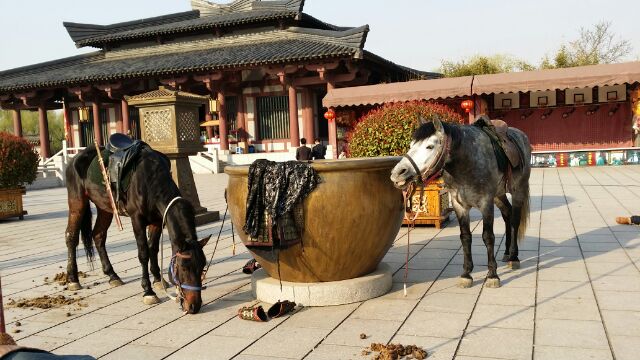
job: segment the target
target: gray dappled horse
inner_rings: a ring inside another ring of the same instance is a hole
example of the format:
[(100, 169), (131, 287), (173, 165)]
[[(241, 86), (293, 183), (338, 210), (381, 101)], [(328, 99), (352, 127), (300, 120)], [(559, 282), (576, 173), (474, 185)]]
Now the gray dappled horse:
[(510, 268), (519, 268), (518, 249), (518, 241), (524, 237), (529, 215), (529, 187), (531, 146), (527, 137), (520, 129), (508, 128), (507, 135), (516, 144), (521, 160), (518, 167), (511, 169), (512, 179), (510, 186), (512, 205), (507, 198), (506, 174), (500, 169), (490, 137), (480, 128), (476, 126), (442, 123), (439, 119), (429, 123), (422, 120), (421, 126), (415, 131), (410, 149), (400, 162), (392, 170), (391, 179), (396, 187), (406, 189), (411, 182), (421, 178), (425, 180), (442, 175), (445, 185), (449, 190), (461, 232), (460, 236), (464, 253), (463, 273), (459, 281), (460, 287), (470, 287), (473, 282), (471, 275), (473, 264), (471, 249), (470, 210), (473, 206), (481, 211), (483, 220), (483, 230), (482, 237), (487, 249), (488, 263), (488, 271), (486, 285), (490, 287), (500, 287), (500, 281), (496, 271), (497, 265), (494, 254), (495, 235), (493, 231), (494, 215), (494, 203), (498, 206), (505, 222), (506, 243), (503, 261), (508, 261)]

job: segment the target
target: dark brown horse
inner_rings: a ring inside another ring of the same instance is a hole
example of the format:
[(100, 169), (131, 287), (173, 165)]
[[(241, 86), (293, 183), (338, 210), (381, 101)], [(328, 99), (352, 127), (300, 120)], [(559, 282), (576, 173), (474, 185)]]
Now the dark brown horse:
[[(203, 270), (206, 264), (206, 258), (202, 249), (209, 238), (198, 241), (196, 231), (194, 209), (190, 202), (180, 197), (180, 192), (171, 176), (169, 159), (162, 154), (144, 146), (133, 170), (128, 188), (121, 198), (122, 208), (131, 219), (138, 250), (138, 256), (142, 269), (143, 303), (151, 305), (159, 302), (149, 279), (149, 262), (156, 289), (162, 289), (162, 279), (158, 262), (159, 240), (162, 233), (163, 214), (167, 213), (165, 223), (170, 236), (173, 254), (169, 272), (173, 282), (178, 286), (178, 292), (182, 310), (191, 314), (199, 312), (202, 302), (201, 295)], [(92, 242), (95, 243), (102, 265), (104, 274), (109, 277), (111, 286), (119, 286), (123, 284), (110, 263), (105, 246), (108, 229), (113, 219), (113, 214), (109, 198), (103, 183), (90, 174), (90, 167), (97, 154), (96, 147), (90, 146), (73, 158), (66, 172), (69, 210), (68, 226), (65, 234), (68, 251), (67, 276), (70, 290), (80, 289), (76, 259), (76, 248), (79, 242), (80, 232), (88, 261), (93, 262), (93, 253)], [(92, 214), (89, 201), (95, 204), (97, 211), (97, 219), (92, 230)], [(91, 171), (95, 171), (95, 162)]]

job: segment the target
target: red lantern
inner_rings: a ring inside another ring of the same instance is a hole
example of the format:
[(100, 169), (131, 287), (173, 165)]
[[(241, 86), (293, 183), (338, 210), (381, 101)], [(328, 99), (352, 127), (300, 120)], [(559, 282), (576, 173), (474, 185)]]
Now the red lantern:
[(331, 122), (336, 119), (336, 114), (333, 108), (329, 108), (327, 112), (324, 115), (325, 119), (326, 119), (330, 122)]
[(471, 100), (463, 100), (461, 104), (462, 109), (464, 109), (466, 113), (470, 113), (470, 112), (474, 107), (474, 102)]

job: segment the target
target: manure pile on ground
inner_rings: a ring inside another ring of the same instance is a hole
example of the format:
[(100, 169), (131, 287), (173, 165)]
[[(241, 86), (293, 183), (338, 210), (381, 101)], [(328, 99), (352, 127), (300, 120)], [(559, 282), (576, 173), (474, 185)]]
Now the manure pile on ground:
[[(68, 281), (66, 272), (60, 272), (55, 275), (52, 280), (48, 277), (44, 277), (44, 282), (48, 284), (55, 282), (59, 283), (61, 285), (66, 285)], [(87, 278), (89, 275), (79, 270), (78, 274), (78, 278)]]
[(413, 345), (406, 346), (398, 344), (392, 344), (386, 345), (378, 343), (372, 343), (369, 348), (363, 350), (362, 355), (367, 356), (371, 354), (371, 352), (376, 352), (371, 359), (376, 360), (387, 360), (410, 359), (422, 360), (427, 358), (427, 352), (420, 347)]
[(76, 304), (80, 306), (87, 306), (79, 302), (84, 298), (68, 298), (63, 295), (51, 296), (45, 295), (45, 296), (29, 299), (25, 299), (15, 300), (11, 299), (5, 304), (9, 307), (24, 308), (32, 308), (47, 309), (60, 307), (68, 305), (72, 305)]

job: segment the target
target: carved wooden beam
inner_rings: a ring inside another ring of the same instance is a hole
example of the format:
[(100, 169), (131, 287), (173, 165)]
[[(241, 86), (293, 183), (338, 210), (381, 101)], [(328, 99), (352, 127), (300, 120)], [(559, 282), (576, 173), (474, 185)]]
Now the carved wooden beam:
[(164, 79), (159, 80), (161, 84), (167, 85), (173, 88), (177, 88), (179, 84), (180, 85), (185, 83), (189, 80), (189, 76), (186, 75), (181, 77), (176, 77)]
[(82, 103), (86, 100), (88, 100), (87, 97), (93, 91), (91, 86), (86, 86), (84, 87), (78, 87), (70, 88), (68, 89), (69, 93), (74, 95), (78, 97)]
[(292, 74), (296, 73), (302, 66), (298, 65), (286, 65), (284, 66), (269, 66), (264, 68), (266, 74), (281, 76), (280, 75), (280, 73), (284, 73), (285, 75)]
[(120, 93), (116, 94), (116, 90), (121, 90), (123, 86), (122, 82), (116, 82), (118, 83), (106, 84), (101, 84), (94, 86), (98, 89), (107, 93), (107, 96), (111, 99), (118, 100), (121, 98)]
[(15, 94), (15, 97), (22, 101), (23, 104), (28, 107), (34, 107), (42, 105), (47, 100), (53, 96), (53, 91), (37, 92), (33, 92), (23, 93), (19, 94)]
[(225, 75), (221, 72), (215, 72), (210, 74), (202, 75), (197, 75), (193, 77), (195, 81), (204, 83), (207, 89), (211, 92), (215, 90), (215, 83), (223, 79)]
[(333, 62), (324, 63), (316, 64), (308, 64), (303, 67), (309, 71), (317, 71), (321, 69), (324, 71), (330, 70), (334, 70), (338, 68), (340, 64), (340, 61), (337, 61)]

